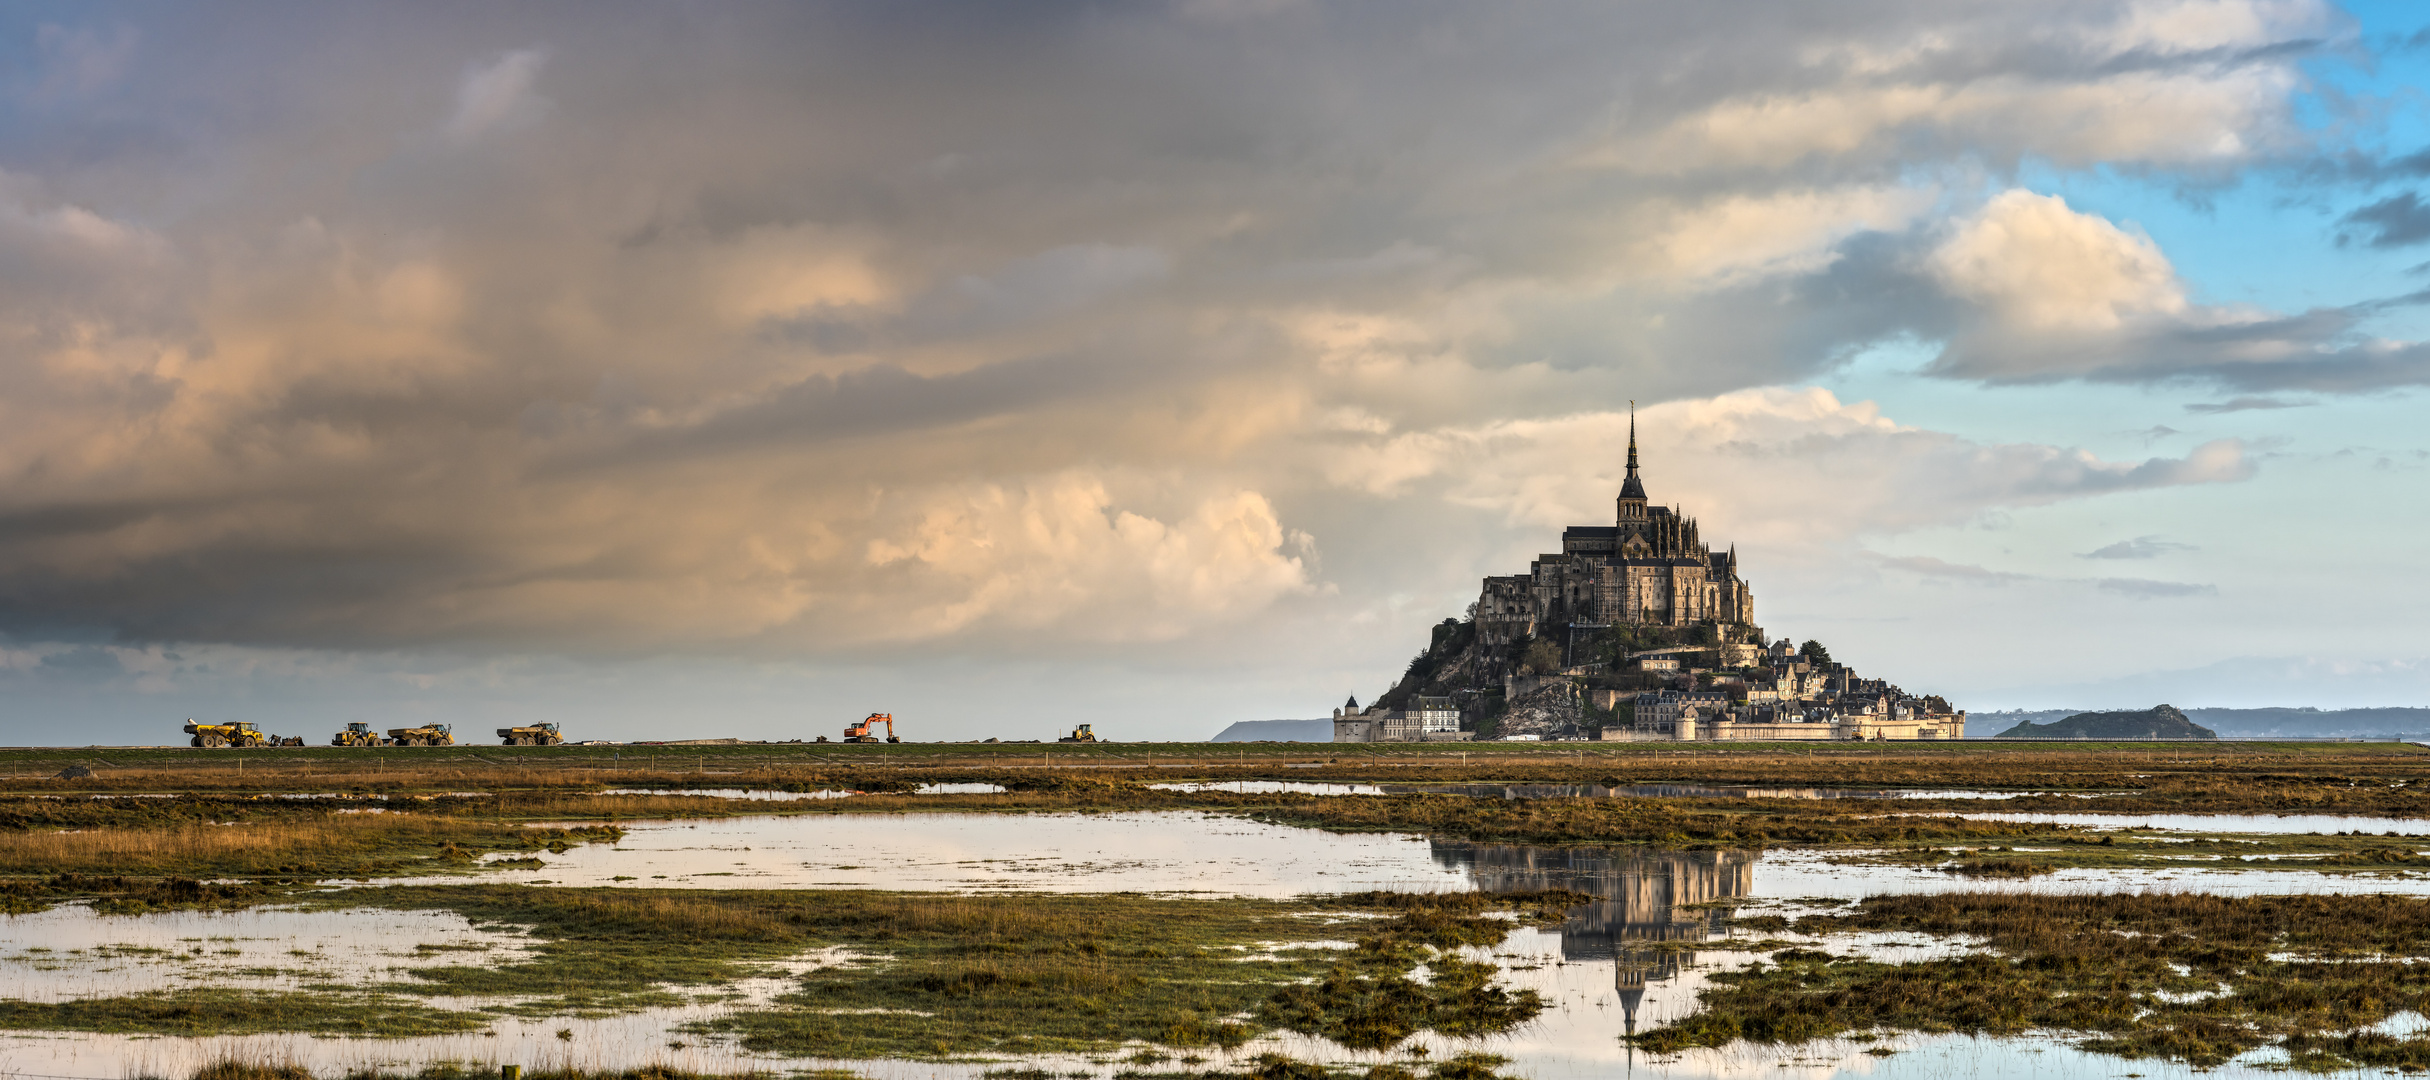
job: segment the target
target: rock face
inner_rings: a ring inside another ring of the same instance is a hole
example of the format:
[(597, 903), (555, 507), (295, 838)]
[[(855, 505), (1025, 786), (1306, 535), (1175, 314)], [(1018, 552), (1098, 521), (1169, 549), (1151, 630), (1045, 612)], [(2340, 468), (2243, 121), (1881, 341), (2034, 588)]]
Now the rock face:
[(1531, 734), (1544, 739), (1580, 738), (1584, 714), (1573, 686), (1565, 681), (1540, 687), (1511, 701), (1495, 732), (1496, 738)]
[(2149, 710), (2080, 713), (2048, 724), (2020, 723), (1995, 737), (2114, 739), (2212, 739), (2217, 737), (2214, 731), (2194, 724), (2182, 711), (2163, 703)]

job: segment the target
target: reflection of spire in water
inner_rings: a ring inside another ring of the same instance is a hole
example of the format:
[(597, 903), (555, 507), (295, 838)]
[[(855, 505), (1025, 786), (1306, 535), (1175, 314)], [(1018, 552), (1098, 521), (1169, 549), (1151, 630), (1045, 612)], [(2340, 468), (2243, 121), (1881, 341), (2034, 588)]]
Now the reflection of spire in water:
[(1568, 889), (1605, 898), (1572, 911), (1560, 929), (1565, 960), (1614, 960), (1615, 980), (1628, 1034), (1634, 1034), (1640, 1006), (1648, 984), (1673, 979), (1694, 956), (1677, 947), (1721, 932), (1723, 910), (1694, 906), (1751, 894), (1756, 853), (1747, 851), (1631, 851), (1482, 844), (1437, 840), (1430, 842), (1436, 863), (1466, 872), (1485, 891)]

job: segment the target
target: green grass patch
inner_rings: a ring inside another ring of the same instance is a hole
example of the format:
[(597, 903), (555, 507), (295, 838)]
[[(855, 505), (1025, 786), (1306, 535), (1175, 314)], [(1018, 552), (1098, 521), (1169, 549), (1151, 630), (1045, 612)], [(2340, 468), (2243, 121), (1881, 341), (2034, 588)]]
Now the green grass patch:
[(241, 1035), (273, 1032), (394, 1037), (449, 1034), (477, 1030), (486, 1024), (471, 1014), (433, 1008), (389, 995), (344, 993), (333, 994), (197, 989), (51, 1003), (0, 1000), (0, 1028), (189, 1036)]
[(1639, 1046), (1662, 1053), (1738, 1042), (1797, 1043), (1879, 1029), (2005, 1036), (2041, 1029), (2081, 1033), (2084, 1048), (2130, 1058), (2163, 1058), (2210, 1068), (2248, 1050), (2285, 1040), (2290, 1053), (2315, 1064), (2392, 1062), (2418, 1049), (2418, 1040), (2386, 1040), (2350, 1034), (2401, 1012), (2430, 1010), (2430, 969), (2410, 961), (2430, 956), (2430, 899), (2384, 896), (2222, 897), (2184, 894), (2065, 896), (1985, 894), (1873, 897), (1849, 915), (1807, 916), (1794, 925), (1802, 932), (1903, 931), (1983, 937), (1987, 951), (1902, 965), (1833, 957), (1809, 949), (1778, 952), (1774, 964), (1716, 974), (1692, 1016), (1634, 1037)]
[[(469, 885), (348, 891), (306, 901), (329, 906), (454, 911), (481, 925), (526, 928), (534, 940), (528, 956), (489, 964), (435, 964), (374, 989), (386, 998), (472, 994), (510, 1002), (493, 1010), (516, 1013), (609, 1012), (668, 1002), (678, 987), (713, 988), (757, 973), (769, 962), (828, 948), (852, 958), (804, 974), (776, 1001), (701, 1025), (701, 1031), (732, 1035), (748, 1050), (841, 1059), (896, 1058), (932, 1060), (1007, 1053), (1104, 1053), (1133, 1041), (1177, 1048), (1235, 1046), (1272, 1027), (1308, 1031), (1380, 1046), (1424, 1029), (1471, 1036), (1503, 1030), (1534, 1015), (1541, 1002), (1498, 985), (1491, 966), (1460, 961), (1454, 949), (1499, 942), (1517, 925), (1549, 925), (1590, 897), (1560, 892), (1510, 895), (1380, 893), (1283, 901), (1166, 899), (1129, 895), (970, 896), (830, 891), (547, 889)], [(1433, 978), (1425, 985), (1409, 978), (1422, 963)]]

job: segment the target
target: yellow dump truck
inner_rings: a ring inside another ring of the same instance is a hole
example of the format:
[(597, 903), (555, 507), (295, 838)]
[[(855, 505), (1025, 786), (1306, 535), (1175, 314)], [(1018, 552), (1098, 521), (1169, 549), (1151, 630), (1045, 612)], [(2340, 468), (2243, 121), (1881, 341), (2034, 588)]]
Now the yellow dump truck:
[(563, 741), (557, 723), (542, 723), (533, 725), (496, 729), (504, 745), (534, 745), (541, 746), (560, 745)]
[(221, 724), (203, 724), (190, 719), (182, 730), (192, 736), (191, 745), (198, 748), (255, 747), (266, 745), (266, 739), (252, 722), (233, 722)]
[(445, 724), (431, 724), (418, 727), (389, 729), (388, 734), (392, 745), (403, 747), (414, 746), (449, 746), (454, 745), (450, 726)]
[(388, 745), (388, 741), (373, 731), (367, 723), (348, 723), (345, 729), (335, 734), (331, 741), (331, 746), (348, 747), (376, 747)]

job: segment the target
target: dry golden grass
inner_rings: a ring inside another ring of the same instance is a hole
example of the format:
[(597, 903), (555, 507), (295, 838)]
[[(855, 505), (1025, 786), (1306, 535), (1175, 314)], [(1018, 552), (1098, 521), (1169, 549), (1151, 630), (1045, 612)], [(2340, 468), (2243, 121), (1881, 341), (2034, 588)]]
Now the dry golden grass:
[(529, 829), (491, 822), (397, 815), (351, 815), (299, 821), (273, 821), (230, 824), (189, 823), (67, 831), (0, 831), (0, 866), (27, 873), (66, 874), (241, 876), (308, 873), (326, 876), (392, 872), (426, 864), (432, 859), (467, 863), (484, 851), (533, 850), (553, 842), (584, 842), (560, 830)]

